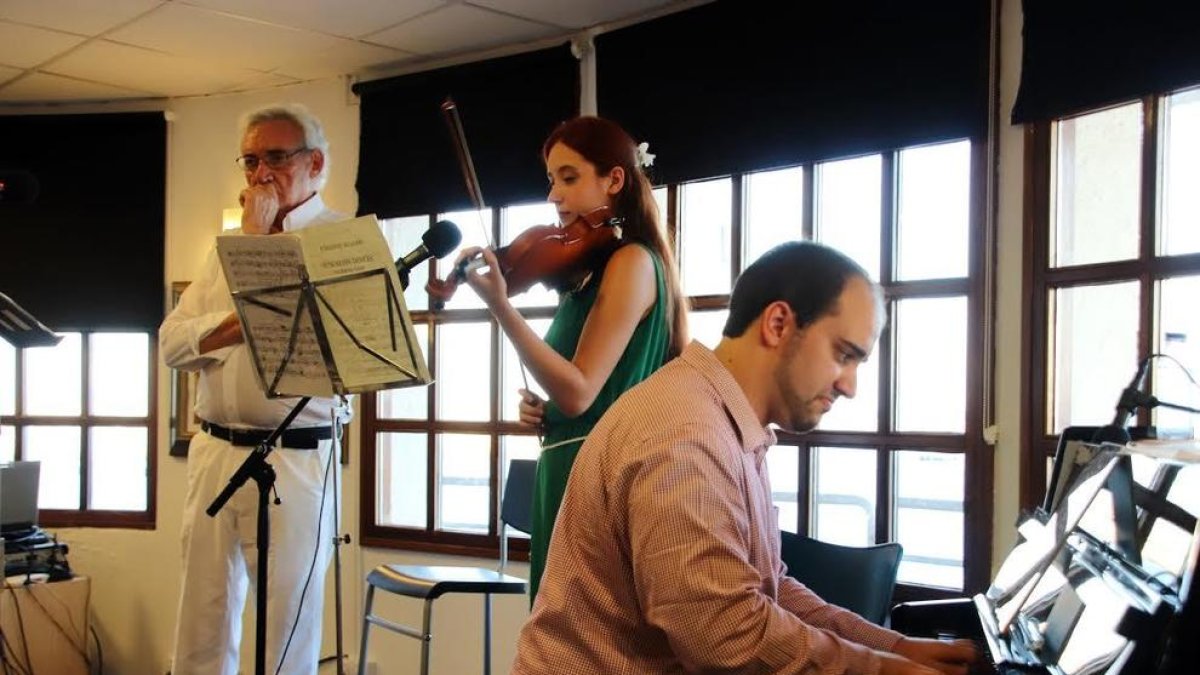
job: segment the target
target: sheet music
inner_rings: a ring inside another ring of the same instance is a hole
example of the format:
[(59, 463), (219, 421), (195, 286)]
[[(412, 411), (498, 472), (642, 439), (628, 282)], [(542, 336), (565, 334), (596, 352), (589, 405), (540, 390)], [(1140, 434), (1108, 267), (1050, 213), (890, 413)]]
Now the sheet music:
[[(395, 387), (427, 384), (431, 379), (411, 325), (391, 255), (374, 215), (340, 222), (318, 225), (296, 231), (266, 236), (231, 235), (218, 237), (218, 252), (265, 390), (272, 396), (327, 396), (337, 393), (357, 393)], [(300, 285), (306, 275), (315, 292), (309, 299)]]

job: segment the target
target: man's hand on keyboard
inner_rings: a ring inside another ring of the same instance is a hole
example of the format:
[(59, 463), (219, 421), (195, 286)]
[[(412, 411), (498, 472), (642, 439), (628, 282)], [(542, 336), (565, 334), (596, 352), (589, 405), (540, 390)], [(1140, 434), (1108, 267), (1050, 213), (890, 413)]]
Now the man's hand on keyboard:
[[(901, 670), (893, 671), (899, 673), (940, 673), (946, 675), (966, 675), (971, 664), (978, 660), (979, 656), (974, 644), (968, 640), (945, 641), (932, 639), (904, 637), (894, 646), (894, 653), (925, 668), (909, 671)], [(884, 672), (888, 672), (885, 666)]]

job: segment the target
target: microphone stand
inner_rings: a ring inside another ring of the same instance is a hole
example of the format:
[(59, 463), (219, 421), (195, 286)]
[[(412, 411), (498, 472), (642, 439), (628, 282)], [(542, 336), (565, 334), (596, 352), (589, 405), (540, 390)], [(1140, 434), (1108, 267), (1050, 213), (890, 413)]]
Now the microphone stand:
[(1200, 414), (1200, 409), (1159, 400), (1158, 398), (1142, 390), (1150, 361), (1157, 355), (1151, 355), (1140, 362), (1138, 370), (1130, 384), (1123, 390), (1116, 407), (1116, 412), (1112, 423), (1098, 429), (1091, 440), (1096, 443), (1105, 442), (1123, 445), (1131, 441), (1130, 433), (1126, 428), (1127, 422), (1140, 406), (1148, 411), (1156, 407), (1162, 407), (1196, 414)]
[[(302, 397), (276, 429), (253, 450), (231, 477), (227, 485), (205, 511), (210, 517), (214, 517), (238, 489), (242, 487), (248, 479), (253, 479), (258, 489), (257, 538), (256, 628), (255, 665), (256, 675), (265, 675), (265, 653), (268, 573), (269, 528), (268, 493), (274, 488), (275, 474), (273, 467), (265, 461), (278, 439), (290, 424), (309, 402), (311, 397)], [(276, 504), (281, 503), (276, 492)]]
[[(336, 613), (335, 617), (337, 664), (337, 675), (345, 675), (344, 665), (345, 655), (343, 647), (342, 592), (340, 554), (341, 545), (348, 545), (351, 541), (349, 533), (340, 534), (340, 503), (338, 487), (338, 476), (333, 476), (333, 498), (334, 534), (333, 546), (335, 573), (335, 601)], [(330, 461), (335, 461), (340, 463), (342, 426), (338, 411), (333, 412), (333, 440)], [(346, 401), (342, 400), (340, 407), (346, 405)]]

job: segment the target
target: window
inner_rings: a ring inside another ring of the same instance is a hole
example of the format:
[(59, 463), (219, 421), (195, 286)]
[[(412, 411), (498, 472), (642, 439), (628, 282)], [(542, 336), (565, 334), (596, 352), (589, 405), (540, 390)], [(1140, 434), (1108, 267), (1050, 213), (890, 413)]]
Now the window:
[(967, 489), (990, 495), (990, 455), (984, 451), (979, 430), (983, 365), (969, 355), (981, 353), (981, 296), (977, 257), (981, 232), (972, 199), (973, 145), (966, 140), (673, 186), (684, 289), (694, 303), (689, 323), (693, 337), (712, 347), (720, 338), (732, 286), (738, 272), (773, 245), (789, 239), (812, 238), (846, 252), (883, 283), (888, 301), (889, 324), (873, 357), (860, 371), (856, 398), (839, 402), (815, 431), (804, 435), (779, 433), (779, 444), (767, 456), (782, 528), (833, 542), (861, 546), (894, 539), (906, 547), (899, 578), (913, 596), (938, 594), (928, 588), (962, 589), (973, 580), (987, 579), (990, 547), (984, 536), (992, 507), (984, 500), (966, 500)]
[[(538, 439), (517, 424), (517, 389), (526, 386), (516, 353), (480, 299), (469, 289), (461, 289), (440, 312), (431, 312), (424, 287), (431, 269), (441, 276), (457, 255), (457, 249), (442, 259), (414, 269), (404, 297), (435, 381), (430, 387), (384, 391), (363, 398), (364, 487), (374, 512), (364, 512), (363, 535), (365, 543), (483, 555), (494, 554), (498, 547), (499, 488), (504, 482), (503, 471), (510, 459), (538, 457)], [(420, 237), (435, 220), (447, 219), (457, 224), (464, 235), (459, 248), (484, 245), (490, 239), (504, 245), (530, 226), (555, 222), (558, 216), (550, 203), (538, 203), (480, 212), (468, 211), (382, 221), (384, 233), (394, 254), (403, 255), (420, 244)], [(557, 295), (538, 286), (513, 299), (538, 333), (545, 333), (557, 303)], [(532, 379), (528, 388), (545, 395)], [(528, 550), (519, 543), (512, 551)]]
[[(909, 585), (956, 589), (987, 582), (990, 560), (990, 499), (966, 499), (967, 494), (991, 494), (991, 458), (981, 440), (982, 340), (979, 206), (971, 183), (981, 157), (973, 143), (962, 140), (854, 158), (666, 186), (654, 191), (662, 211), (676, 231), (683, 287), (693, 306), (689, 318), (692, 337), (712, 347), (720, 340), (733, 282), (743, 268), (772, 246), (789, 239), (812, 238), (843, 249), (883, 282), (888, 298), (889, 324), (868, 367), (861, 370), (857, 398), (838, 403), (817, 431), (804, 435), (782, 434), (768, 458), (782, 528), (856, 546), (897, 539), (906, 549), (899, 579)], [(494, 555), (497, 540), (499, 470), (509, 458), (537, 456), (537, 440), (516, 426), (516, 389), (522, 385), (515, 355), (487, 311), (469, 290), (457, 295), (442, 312), (428, 313), (422, 280), (415, 275), (406, 294), (436, 381), (429, 389), (382, 392), (364, 399), (364, 482), (373, 511), (364, 510), (364, 541), (369, 544)], [(444, 214), (464, 229), (464, 245), (481, 242), (487, 228), (502, 245), (529, 224), (554, 222), (555, 212), (545, 204), (498, 209), (482, 214)], [(385, 221), (385, 230), (397, 256), (414, 248), (431, 217)], [(555, 296), (522, 296), (521, 310), (542, 333), (554, 313)]]
[(53, 347), (17, 349), (0, 340), (0, 461), (37, 460), (41, 462), (39, 502), (41, 524), (51, 526), (98, 526), (153, 527), (155, 515), (154, 503), (155, 433), (152, 336), (146, 333), (86, 332), (64, 334), (60, 343)]
[[(1033, 236), (1027, 240), (1027, 311), (1031, 321), (1022, 359), (1031, 365), (1021, 500), (1026, 507), (1040, 502), (1046, 489), (1047, 463), (1052, 457), (1059, 432), (1069, 425), (1105, 425), (1113, 419), (1116, 401), (1137, 370), (1139, 362), (1153, 352), (1171, 357), (1155, 359), (1148, 378), (1150, 390), (1159, 400), (1194, 407), (1200, 406), (1200, 391), (1188, 378), (1200, 375), (1200, 319), (1195, 300), (1200, 286), (1200, 195), (1194, 187), (1200, 182), (1200, 88), (1147, 98), (1069, 118), (1032, 125), (1027, 136), (1027, 201)], [(1193, 436), (1194, 415), (1158, 407), (1152, 411), (1139, 411), (1137, 424), (1153, 424), (1161, 433)]]

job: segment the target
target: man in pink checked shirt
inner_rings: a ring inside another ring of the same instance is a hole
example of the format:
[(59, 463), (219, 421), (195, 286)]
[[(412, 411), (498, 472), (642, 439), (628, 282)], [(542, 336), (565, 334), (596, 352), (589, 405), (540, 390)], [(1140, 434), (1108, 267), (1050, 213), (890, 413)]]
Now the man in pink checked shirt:
[(545, 576), (531, 616), (520, 635), (514, 673), (883, 673), (887, 675), (963, 675), (977, 654), (969, 643), (907, 638), (825, 602), (785, 573), (779, 550), (779, 528), (764, 455), (776, 440), (770, 424), (795, 432), (811, 431), (839, 397), (855, 395), (857, 368), (872, 352), (885, 318), (881, 290), (856, 263), (837, 251), (812, 242), (792, 242), (775, 247), (744, 271), (734, 288), (723, 338), (714, 351), (696, 343), (614, 404), (587, 438), (573, 467), (549, 552)]

